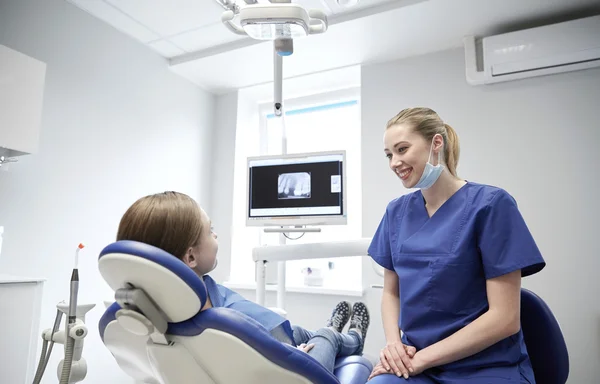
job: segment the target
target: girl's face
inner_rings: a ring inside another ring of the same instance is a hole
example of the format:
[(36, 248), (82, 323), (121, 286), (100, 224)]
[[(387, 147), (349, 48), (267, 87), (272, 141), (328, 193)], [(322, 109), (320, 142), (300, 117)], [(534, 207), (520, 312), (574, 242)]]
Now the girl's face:
[(183, 259), (183, 261), (199, 275), (202, 276), (210, 272), (216, 268), (217, 264), (217, 256), (218, 248), (217, 235), (213, 230), (211, 222), (205, 211), (201, 209), (202, 230), (199, 241), (197, 245), (189, 248)]

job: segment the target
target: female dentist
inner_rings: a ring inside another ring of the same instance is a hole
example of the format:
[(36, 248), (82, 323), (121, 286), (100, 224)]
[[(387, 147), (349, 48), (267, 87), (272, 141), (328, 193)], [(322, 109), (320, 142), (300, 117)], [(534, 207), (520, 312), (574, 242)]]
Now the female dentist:
[(384, 268), (384, 287), (382, 299), (382, 317), (387, 345), (381, 350), (380, 361), (371, 374), (369, 384), (400, 383), (406, 380), (415, 384), (503, 384), (507, 383), (534, 384), (535, 380), (520, 326), (520, 298), (521, 278), (538, 272), (544, 268), (545, 262), (512, 196), (502, 189), (460, 179), (455, 172), (459, 156), (459, 142), (455, 131), (429, 108), (410, 108), (402, 111), (388, 122), (384, 137), (384, 149), (391, 169), (400, 179), (404, 187), (420, 189), (389, 202), (368, 251), (369, 255)]

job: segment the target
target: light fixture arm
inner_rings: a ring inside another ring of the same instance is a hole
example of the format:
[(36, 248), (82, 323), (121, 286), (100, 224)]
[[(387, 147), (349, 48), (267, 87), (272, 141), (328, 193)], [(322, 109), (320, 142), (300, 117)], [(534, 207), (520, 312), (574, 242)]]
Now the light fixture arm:
[(234, 11), (230, 10), (226, 10), (228, 11), (224, 11), (221, 17), (221, 20), (226, 27), (232, 32), (239, 35), (246, 35), (246, 33), (244, 29), (233, 22), (235, 15)]
[[(327, 15), (322, 11), (318, 9), (311, 9), (307, 12), (310, 18), (311, 24), (309, 27), (310, 29), (310, 34), (318, 34), (326, 32), (328, 28), (328, 22)], [(317, 24), (313, 24), (313, 20), (317, 22)]]
[(283, 57), (277, 51), (277, 39), (274, 43), (274, 107), (274, 112), (275, 116), (281, 116), (283, 111), (283, 97), (282, 93), (283, 73)]

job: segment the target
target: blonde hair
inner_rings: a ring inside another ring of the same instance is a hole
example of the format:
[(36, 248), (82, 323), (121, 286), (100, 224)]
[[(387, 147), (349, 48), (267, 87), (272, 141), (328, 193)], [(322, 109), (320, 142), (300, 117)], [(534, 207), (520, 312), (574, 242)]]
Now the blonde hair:
[(145, 243), (159, 248), (182, 260), (188, 249), (199, 244), (203, 227), (200, 206), (190, 197), (180, 192), (164, 192), (143, 197), (136, 201), (125, 213), (121, 219), (117, 234), (117, 240), (131, 240)]
[(457, 177), (456, 171), (459, 159), (460, 151), (459, 139), (454, 129), (447, 124), (445, 124), (436, 112), (428, 108), (419, 107), (415, 108), (408, 108), (403, 110), (387, 122), (386, 130), (395, 125), (404, 124), (409, 125), (413, 130), (421, 135), (426, 141), (431, 141), (436, 134), (440, 134), (444, 142), (444, 157), (446, 165), (449, 171), (453, 176)]

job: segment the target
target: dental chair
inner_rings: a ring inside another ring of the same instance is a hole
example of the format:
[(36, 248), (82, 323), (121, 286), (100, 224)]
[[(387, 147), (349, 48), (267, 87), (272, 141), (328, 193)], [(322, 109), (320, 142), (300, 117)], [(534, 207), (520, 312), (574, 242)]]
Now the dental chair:
[(338, 357), (333, 375), (306, 353), (276, 340), (261, 324), (239, 312), (228, 308), (211, 308), (201, 312), (208, 296), (203, 280), (180, 260), (156, 247), (133, 241), (117, 241), (104, 248), (99, 257), (99, 269), (103, 278), (115, 292), (115, 302), (107, 308), (99, 323), (99, 331), (103, 342), (112, 354), (121, 368), (138, 383), (161, 384), (310, 384), (365, 384), (372, 369), (372, 363), (362, 356)]
[(521, 327), (537, 384), (566, 384), (569, 373), (569, 358), (566, 344), (558, 322), (546, 303), (532, 291), (522, 288), (521, 293)]

